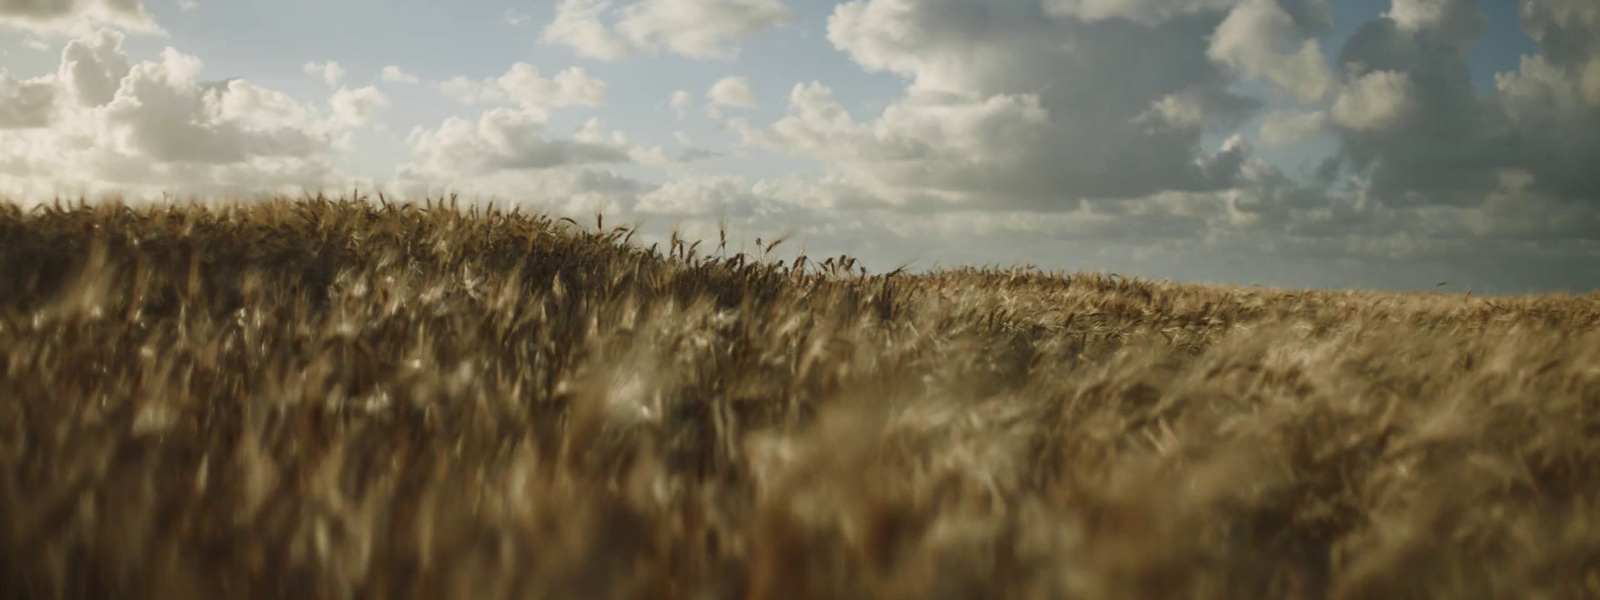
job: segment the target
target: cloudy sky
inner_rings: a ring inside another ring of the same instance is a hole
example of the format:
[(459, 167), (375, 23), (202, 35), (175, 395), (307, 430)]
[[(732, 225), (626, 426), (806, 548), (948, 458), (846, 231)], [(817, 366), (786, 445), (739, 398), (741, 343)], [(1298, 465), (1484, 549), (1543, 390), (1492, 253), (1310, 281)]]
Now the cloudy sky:
[(784, 251), (860, 256), (872, 269), (1021, 264), (1179, 280), (1326, 288), (1429, 289), (1502, 293), (1600, 289), (1600, 2), (1591, 0), (816, 0), (0, 0), (0, 195), (25, 203), (81, 195), (237, 197), (358, 187), (411, 198), (454, 192), (479, 201), (515, 202), (565, 214), (703, 234), (724, 221), (742, 239), (792, 233)]

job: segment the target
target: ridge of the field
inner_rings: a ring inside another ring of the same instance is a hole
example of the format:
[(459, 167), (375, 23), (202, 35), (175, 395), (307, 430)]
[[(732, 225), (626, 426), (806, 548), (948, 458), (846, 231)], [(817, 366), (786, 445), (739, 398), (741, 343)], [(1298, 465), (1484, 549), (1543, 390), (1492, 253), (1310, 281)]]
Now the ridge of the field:
[(707, 243), (638, 244), (633, 230), (501, 210), (319, 198), (216, 205), (0, 205), (0, 598), (1495, 598), (1600, 598), (1600, 295), (1515, 297), (1233, 288), (1012, 269), (868, 275), (847, 258), (789, 258), (767, 243), (753, 257)]

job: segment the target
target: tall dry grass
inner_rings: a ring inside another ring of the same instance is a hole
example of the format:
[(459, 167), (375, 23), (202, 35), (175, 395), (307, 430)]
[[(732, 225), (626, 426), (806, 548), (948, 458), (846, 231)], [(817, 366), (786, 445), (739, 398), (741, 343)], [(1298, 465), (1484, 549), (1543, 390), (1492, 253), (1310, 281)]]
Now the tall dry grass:
[(0, 598), (29, 598), (1576, 598), (1600, 596), (1600, 297), (1469, 298), (1456, 295), (1257, 290), (991, 269), (868, 277), (844, 259), (775, 261), (674, 242), (650, 250), (628, 242), (630, 232), (498, 211), (321, 200), (214, 207), (3, 207), (0, 221)]

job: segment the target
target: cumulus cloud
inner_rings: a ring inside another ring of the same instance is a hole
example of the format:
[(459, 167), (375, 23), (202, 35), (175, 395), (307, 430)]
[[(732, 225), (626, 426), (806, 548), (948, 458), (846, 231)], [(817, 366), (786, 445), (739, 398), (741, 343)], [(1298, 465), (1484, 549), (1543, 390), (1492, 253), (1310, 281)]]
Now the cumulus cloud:
[(747, 142), (827, 161), (852, 174), (885, 186), (907, 188), (950, 199), (987, 189), (1005, 190), (1000, 179), (1029, 158), (1022, 155), (1038, 143), (1049, 117), (1036, 95), (1001, 95), (980, 99), (927, 94), (896, 103), (877, 122), (857, 122), (834, 98), (832, 90), (818, 82), (797, 85), (790, 94), (788, 115), (772, 125), (769, 131), (735, 128)]
[(55, 76), (46, 76), (24, 80), (19, 80), (5, 69), (0, 67), (0, 130), (11, 129), (38, 128), (49, 126), (54, 113), (58, 87)]
[(1401, 31), (1413, 34), (1424, 31), (1455, 44), (1470, 44), (1478, 38), (1486, 24), (1486, 19), (1476, 10), (1476, 2), (1468, 0), (1394, 0), (1390, 9), (1385, 15)]
[[(1335, 104), (1334, 119), (1341, 127), (1341, 153), (1324, 168), (1325, 173), (1348, 172), (1370, 177), (1374, 197), (1408, 205), (1481, 206), (1506, 172), (1524, 172), (1530, 178), (1525, 192), (1592, 205), (1600, 195), (1600, 183), (1589, 166), (1600, 161), (1600, 113), (1584, 92), (1591, 64), (1600, 62), (1600, 8), (1588, 2), (1564, 0), (1526, 0), (1522, 6), (1523, 26), (1539, 44), (1540, 54), (1525, 57), (1518, 71), (1498, 75), (1494, 94), (1482, 98), (1472, 84), (1469, 63), (1472, 43), (1482, 26), (1473, 2), (1466, 0), (1420, 2), (1398, 1), (1387, 16), (1363, 25), (1347, 43), (1340, 56), (1341, 69), (1351, 74), (1340, 100), (1349, 99), (1343, 112)], [(1382, 119), (1395, 98), (1409, 98), (1400, 120)]]
[[(734, 204), (755, 206), (758, 217), (775, 206), (822, 211), (870, 211), (906, 230), (907, 241), (922, 235), (1032, 235), (1141, 241), (1183, 251), (1271, 252), (1284, 256), (1421, 260), (1473, 242), (1507, 251), (1521, 239), (1538, 238), (1553, 248), (1600, 236), (1592, 212), (1575, 208), (1600, 196), (1600, 181), (1578, 164), (1600, 159), (1600, 134), (1573, 135), (1600, 125), (1586, 90), (1600, 9), (1582, 0), (1527, 0), (1524, 23), (1542, 48), (1519, 72), (1500, 76), (1498, 93), (1481, 99), (1472, 84), (1466, 56), (1478, 26), (1471, 2), (1401, 2), (1357, 31), (1329, 67), (1316, 38), (1332, 23), (1321, 1), (1220, 0), (1214, 1), (1067, 0), (970, 3), (951, 0), (856, 0), (838, 5), (829, 21), (829, 41), (866, 71), (898, 74), (906, 80), (905, 94), (880, 111), (852, 112), (821, 81), (795, 85), (784, 118), (762, 126), (735, 117), (725, 123), (745, 144), (816, 160), (836, 183), (827, 195), (791, 180), (783, 192), (806, 203), (775, 202), (775, 183), (729, 180), (676, 183), (640, 207), (676, 215)], [(1206, 145), (1202, 133), (1226, 135), (1253, 118), (1263, 100), (1241, 95), (1242, 83), (1260, 79), (1282, 89), (1293, 103), (1259, 119), (1259, 140), (1277, 149), (1324, 134), (1335, 136), (1336, 154), (1316, 180), (1298, 181), (1262, 159), (1241, 134)], [(692, 192), (721, 200), (697, 204)], [(859, 201), (828, 205), (824, 198), (848, 198)], [(1512, 218), (1518, 205), (1531, 213)]]
[(1520, 116), (1526, 111), (1538, 112), (1550, 106), (1566, 110), (1600, 107), (1600, 60), (1580, 65), (1561, 66), (1553, 63), (1543, 55), (1522, 57), (1519, 71), (1497, 74), (1496, 84), (1514, 115)]
[(93, 193), (113, 191), (135, 195), (164, 191), (218, 193), (256, 192), (327, 184), (340, 178), (328, 163), (339, 124), (281, 92), (262, 88), (242, 79), (203, 81), (201, 60), (168, 47), (157, 59), (132, 64), (121, 50), (122, 34), (104, 30), (68, 42), (56, 74), (24, 81), (2, 96), (0, 112), (14, 125), (19, 114), (30, 128), (14, 130), (0, 140), (0, 191), (25, 197), (62, 193)]
[(1512, 110), (1522, 112), (1539, 110), (1536, 105), (1566, 110), (1578, 108), (1600, 108), (1600, 5), (1582, 0), (1531, 0), (1524, 3), (1522, 13), (1525, 30), (1541, 44), (1542, 54), (1523, 57), (1521, 68), (1518, 72), (1502, 74), (1497, 78), (1497, 87), (1513, 105)]
[(1043, 0), (1045, 14), (1055, 17), (1072, 18), (1088, 22), (1116, 19), (1127, 20), (1143, 24), (1157, 24), (1177, 17), (1202, 13), (1224, 11), (1237, 4), (1240, 0)]
[[(1200, 192), (1228, 187), (1236, 175), (1222, 170), (1237, 161), (1221, 160), (1199, 143), (1205, 131), (1224, 131), (1248, 118), (1261, 104), (1232, 90), (1241, 70), (1209, 56), (1213, 34), (1235, 11), (1237, 2), (1051, 2), (1011, 0), (975, 4), (953, 0), (858, 0), (838, 5), (829, 20), (828, 40), (865, 70), (895, 73), (907, 79), (906, 93), (879, 114), (856, 117), (835, 101), (824, 84), (797, 86), (789, 100), (789, 115), (764, 129), (736, 120), (731, 125), (746, 141), (772, 150), (814, 158), (874, 189), (894, 190), (897, 198), (921, 197), (943, 202), (1070, 209), (1086, 198), (1136, 198), (1168, 190)], [(1281, 11), (1291, 16), (1290, 31), (1279, 36), (1291, 41), (1315, 28), (1311, 16), (1303, 26), (1293, 15), (1317, 13), (1304, 7)]]
[(110, 101), (120, 86), (122, 78), (132, 70), (128, 60), (121, 48), (124, 38), (123, 33), (110, 29), (102, 29), (85, 37), (72, 40), (64, 47), (57, 77), (80, 106), (100, 106)]
[(345, 75), (345, 71), (339, 63), (332, 61), (323, 62), (311, 61), (303, 65), (302, 70), (307, 74), (320, 78), (330, 87), (337, 87), (343, 79)]
[(284, 129), (303, 129), (308, 130), (318, 128), (313, 109), (280, 91), (263, 88), (241, 79), (236, 79), (219, 84), (209, 84), (211, 88), (223, 90), (214, 104), (218, 118), (223, 121), (239, 123), (256, 130)]
[(1393, 71), (1373, 71), (1360, 76), (1345, 86), (1332, 108), (1333, 121), (1342, 126), (1357, 131), (1378, 131), (1392, 129), (1412, 110), (1416, 94), (1413, 82), (1406, 73)]
[(788, 22), (790, 11), (777, 0), (646, 0), (625, 8), (616, 28), (634, 45), (645, 48), (663, 47), (687, 57), (700, 59), (733, 58), (739, 51), (726, 42)]
[(755, 108), (758, 104), (747, 78), (730, 76), (719, 79), (709, 89), (706, 95), (712, 105), (720, 107)]
[(581, 67), (570, 67), (549, 78), (543, 77), (537, 68), (527, 63), (517, 62), (504, 75), (479, 81), (458, 77), (439, 83), (438, 89), (466, 104), (489, 103), (508, 103), (520, 105), (525, 111), (540, 111), (569, 106), (600, 106), (606, 103), (607, 84), (592, 77)]
[(568, 46), (581, 56), (602, 60), (615, 61), (635, 52), (665, 50), (694, 59), (732, 59), (739, 53), (734, 41), (766, 29), (786, 23), (791, 17), (790, 11), (778, 0), (641, 0), (614, 7), (610, 0), (562, 0), (557, 6), (555, 19), (543, 30), (542, 39), (547, 44)]
[(356, 89), (343, 88), (337, 91), (329, 101), (335, 120), (342, 124), (353, 127), (365, 126), (373, 122), (378, 114), (390, 106), (389, 97), (374, 87), (368, 86)]
[(1261, 106), (1261, 102), (1255, 99), (1232, 94), (1220, 89), (1213, 88), (1192, 88), (1165, 96), (1153, 103), (1148, 111), (1136, 117), (1135, 121), (1161, 127), (1184, 129), (1199, 129), (1230, 130), (1235, 128)]
[(1308, 25), (1297, 21), (1274, 0), (1248, 0), (1235, 6), (1213, 34), (1207, 53), (1212, 59), (1237, 69), (1249, 78), (1265, 78), (1292, 92), (1300, 101), (1308, 103), (1320, 100), (1333, 88), (1334, 79), (1317, 40), (1308, 36)]
[[(1479, 29), (1471, 2), (1398, 1), (1389, 13), (1358, 29), (1330, 69), (1315, 36), (1331, 25), (1323, 3), (1261, 0), (1166, 2), (1103, 0), (967, 3), (950, 0), (858, 0), (838, 5), (829, 23), (829, 40), (865, 70), (897, 73), (908, 81), (904, 95), (877, 114), (851, 114), (820, 81), (800, 84), (789, 94), (787, 115), (765, 127), (730, 118), (726, 126), (747, 144), (816, 160), (879, 209), (935, 214), (987, 209), (1017, 216), (1017, 223), (1061, 222), (1058, 235), (1146, 236), (1208, 244), (1258, 244), (1364, 256), (1428, 253), (1451, 239), (1491, 239), (1546, 227), (1551, 239), (1569, 239), (1577, 230), (1552, 220), (1523, 218), (1515, 229), (1485, 225), (1524, 197), (1530, 210), (1573, 215), (1551, 207), (1600, 197), (1600, 183), (1578, 164), (1600, 160), (1599, 135), (1575, 136), (1600, 124), (1585, 93), (1600, 10), (1574, 0), (1528, 0), (1524, 20), (1543, 52), (1525, 60), (1521, 72), (1500, 76), (1498, 95), (1480, 99), (1472, 85), (1464, 41)], [(1337, 136), (1337, 153), (1316, 181), (1298, 181), (1269, 164), (1238, 134), (1213, 147), (1202, 143), (1202, 132), (1226, 134), (1251, 118), (1263, 101), (1238, 94), (1239, 84), (1256, 78), (1272, 82), (1305, 106), (1264, 115), (1258, 135), (1265, 146), (1279, 149), (1327, 132)], [(657, 204), (688, 211), (695, 203), (662, 200)], [(955, 218), (954, 227), (977, 222)]]
[(474, 177), (502, 171), (536, 170), (583, 164), (625, 162), (629, 157), (629, 146), (597, 132), (592, 121), (571, 140), (552, 139), (545, 132), (545, 116), (538, 112), (499, 107), (485, 112), (475, 121), (452, 116), (436, 128), (418, 128), (411, 133), (408, 142), (415, 160), (400, 169), (406, 177)]
[(752, 185), (742, 176), (714, 176), (668, 182), (640, 196), (636, 208), (637, 213), (683, 216), (723, 215), (734, 216), (749, 216), (763, 199), (752, 191)]
[(380, 73), (380, 77), (382, 81), (391, 83), (408, 84), (413, 84), (417, 83), (421, 80), (417, 75), (404, 71), (401, 67), (394, 65), (384, 66)]
[(7, 0), (0, 3), (0, 28), (8, 27), (36, 33), (86, 32), (99, 25), (109, 25), (132, 31), (150, 33), (163, 33), (162, 29), (151, 19), (140, 0)]
[[(240, 80), (219, 84), (203, 85), (198, 79), (201, 63), (198, 58), (169, 49), (162, 52), (161, 62), (147, 62), (134, 66), (111, 102), (104, 107), (103, 113), (114, 148), (125, 154), (143, 156), (164, 162), (185, 163), (230, 163), (243, 162), (254, 156), (305, 156), (326, 142), (314, 133), (301, 129), (274, 126), (256, 127), (257, 123), (278, 124), (276, 119), (253, 119), (252, 106), (229, 102), (226, 96), (254, 87)], [(235, 106), (236, 114), (224, 113), (223, 106)]]
[(614, 61), (627, 56), (633, 49), (629, 43), (602, 21), (611, 6), (610, 0), (561, 0), (557, 6), (555, 18), (543, 30), (541, 39), (544, 44), (568, 46), (580, 56), (601, 60)]
[(598, 119), (590, 118), (568, 136), (554, 135), (547, 129), (551, 111), (563, 107), (604, 105), (607, 85), (575, 66), (546, 79), (532, 65), (516, 63), (502, 76), (478, 80), (459, 77), (436, 84), (441, 91), (469, 104), (507, 104), (513, 106), (490, 108), (473, 119), (452, 116), (435, 127), (415, 127), (407, 138), (411, 158), (397, 169), (391, 186), (399, 192), (413, 195), (455, 192), (539, 205), (565, 214), (603, 212), (610, 214), (631, 209), (640, 191), (648, 187), (638, 181), (603, 170), (609, 165), (631, 163), (663, 167), (674, 163), (664, 148), (637, 146), (620, 132), (605, 129)]

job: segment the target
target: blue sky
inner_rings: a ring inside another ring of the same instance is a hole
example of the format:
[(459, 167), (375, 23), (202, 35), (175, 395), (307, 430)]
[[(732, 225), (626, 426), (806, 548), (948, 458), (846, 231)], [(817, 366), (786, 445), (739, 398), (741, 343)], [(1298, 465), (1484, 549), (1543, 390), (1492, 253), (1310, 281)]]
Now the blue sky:
[[(0, 193), (22, 203), (69, 195), (246, 197), (355, 186), (407, 197), (449, 192), (584, 216), (600, 210), (659, 235), (673, 227), (700, 236), (725, 221), (747, 238), (787, 231), (812, 254), (858, 254), (873, 268), (1031, 264), (1050, 269), (1102, 269), (1151, 278), (1323, 288), (1433, 289), (1440, 280), (1482, 292), (1589, 291), (1600, 284), (1600, 180), (1586, 165), (1599, 163), (1600, 5), (1588, 0), (865, 0), (834, 3), (785, 0), (310, 1), (47, 0), (0, 7)], [(674, 92), (688, 92), (689, 104), (673, 107)]]

